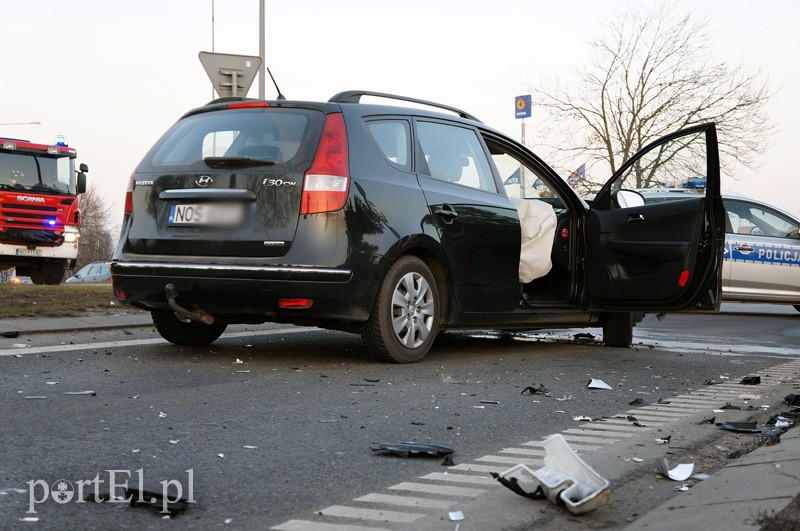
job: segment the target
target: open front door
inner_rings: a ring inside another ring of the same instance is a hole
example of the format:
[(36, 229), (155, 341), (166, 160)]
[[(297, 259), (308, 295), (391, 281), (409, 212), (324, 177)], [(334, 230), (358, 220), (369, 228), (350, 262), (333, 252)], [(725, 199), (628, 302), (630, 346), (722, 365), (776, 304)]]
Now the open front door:
[[(704, 124), (679, 131), (653, 142), (627, 161), (597, 195), (588, 214), (586, 230), (587, 244), (587, 268), (590, 302), (594, 309), (661, 311), (687, 309), (719, 310), (722, 257), (724, 241), (724, 209), (720, 192), (719, 160), (715, 124)], [(686, 188), (684, 192), (672, 193), (672, 188)]]

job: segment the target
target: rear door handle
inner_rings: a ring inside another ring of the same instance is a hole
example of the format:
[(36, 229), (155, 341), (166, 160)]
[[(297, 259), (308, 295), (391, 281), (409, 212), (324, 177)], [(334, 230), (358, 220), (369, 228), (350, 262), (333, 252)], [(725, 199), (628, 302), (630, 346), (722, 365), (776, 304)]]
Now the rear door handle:
[(748, 254), (754, 251), (754, 248), (750, 246), (747, 244), (743, 244), (734, 247), (734, 250), (740, 251), (744, 254)]
[(458, 216), (458, 215), (449, 204), (445, 204), (441, 206), (434, 208), (434, 213), (443, 219), (445, 223), (452, 223)]
[(636, 223), (644, 222), (645, 220), (643, 214), (631, 214), (627, 216), (627, 221), (629, 224)]

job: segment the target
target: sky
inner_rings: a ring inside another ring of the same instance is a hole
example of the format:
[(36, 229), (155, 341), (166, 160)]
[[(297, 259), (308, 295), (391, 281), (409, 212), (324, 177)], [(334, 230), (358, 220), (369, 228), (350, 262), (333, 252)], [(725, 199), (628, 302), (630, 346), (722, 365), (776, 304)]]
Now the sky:
[[(258, 0), (139, 0), (132, 2), (100, 0), (5, 2), (0, 17), (0, 135), (47, 143), (63, 133), (78, 152), (78, 161), (89, 164), (88, 178), (115, 211), (115, 222), (119, 224), (128, 178), (148, 149), (184, 112), (212, 100), (212, 87), (198, 58), (199, 51), (213, 51), (221, 53), (259, 55)], [(515, 96), (527, 93), (525, 86), (551, 79), (566, 80), (592, 57), (589, 41), (603, 33), (603, 23), (624, 9), (650, 0), (574, 0), (567, 2), (528, 0), (495, 0), (485, 3), (444, 0), (405, 0), (398, 2), (367, 0), (301, 0), (293, 2), (266, 0), (266, 61), (287, 99), (324, 100), (343, 90), (360, 89), (394, 93), (445, 103), (469, 111), (487, 124), (519, 140), (521, 128), (512, 108)], [(753, 169), (738, 168), (735, 175), (723, 175), (723, 189), (754, 197), (800, 216), (800, 172), (796, 171), (800, 139), (800, 60), (800, 3), (793, 0), (754, 1), (676, 0), (674, 10), (707, 20), (715, 58), (762, 69), (771, 89), (777, 91), (767, 110), (778, 128)], [(555, 140), (537, 137), (537, 113), (525, 121), (528, 144)], [(270, 99), (277, 95), (268, 78), (265, 96)], [(258, 79), (247, 95), (258, 97)], [(565, 176), (565, 168), (554, 168)]]

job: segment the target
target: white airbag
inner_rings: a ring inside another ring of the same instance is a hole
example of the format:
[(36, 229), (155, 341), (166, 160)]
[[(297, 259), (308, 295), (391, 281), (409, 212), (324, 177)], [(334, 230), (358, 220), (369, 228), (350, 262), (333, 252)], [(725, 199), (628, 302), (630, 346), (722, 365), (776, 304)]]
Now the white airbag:
[(552, 207), (546, 202), (534, 199), (523, 199), (517, 205), (521, 228), (521, 243), (519, 273), (520, 282), (524, 284), (546, 275), (552, 268), (551, 256), (557, 223), (557, 219)]

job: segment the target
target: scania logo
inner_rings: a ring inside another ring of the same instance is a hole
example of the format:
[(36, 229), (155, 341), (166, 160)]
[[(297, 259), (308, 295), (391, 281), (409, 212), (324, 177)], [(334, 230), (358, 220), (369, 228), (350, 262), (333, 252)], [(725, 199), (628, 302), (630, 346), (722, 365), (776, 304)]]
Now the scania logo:
[(203, 176), (198, 177), (195, 182), (197, 186), (202, 187), (207, 187), (212, 184), (213, 184), (213, 177), (207, 175), (203, 175)]
[(28, 202), (45, 203), (45, 199), (41, 197), (28, 196), (24, 195), (18, 195), (16, 199), (21, 202)]

